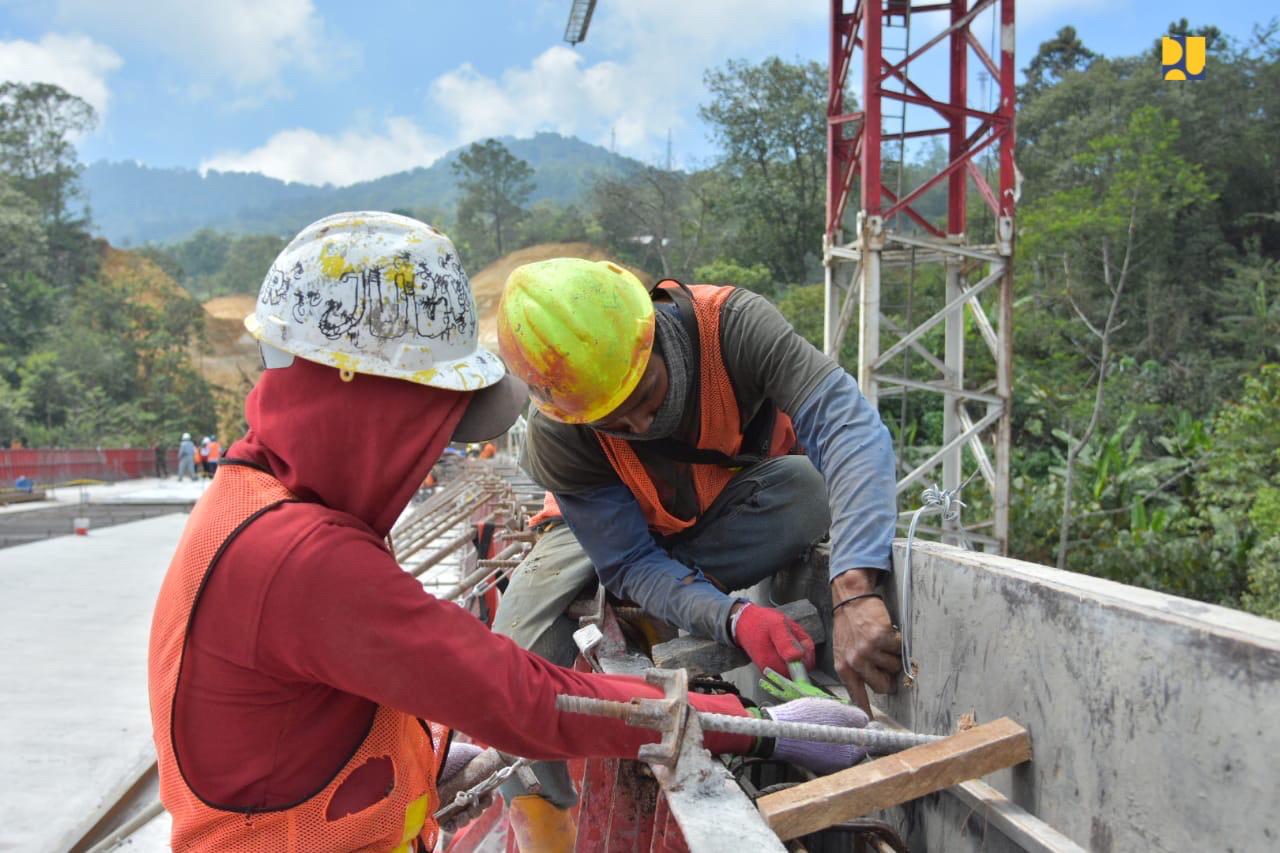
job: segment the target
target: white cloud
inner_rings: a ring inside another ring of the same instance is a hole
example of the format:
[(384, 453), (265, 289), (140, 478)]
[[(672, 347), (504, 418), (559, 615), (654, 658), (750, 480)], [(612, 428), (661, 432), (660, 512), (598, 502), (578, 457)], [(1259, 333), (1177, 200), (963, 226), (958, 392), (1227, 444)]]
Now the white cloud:
[(564, 46), (553, 46), (538, 56), (525, 68), (508, 69), (497, 79), (486, 77), (467, 64), (434, 80), (430, 95), (450, 119), (450, 133), (462, 142), (490, 136), (507, 135), (524, 136), (540, 130), (554, 130), (567, 134), (597, 134), (602, 119), (630, 125), (643, 116), (659, 121), (674, 119), (672, 108), (656, 102), (648, 88), (623, 66), (610, 61), (584, 67), (581, 55)]
[(383, 131), (347, 131), (334, 135), (324, 135), (308, 129), (298, 128), (277, 132), (260, 147), (244, 152), (222, 152), (201, 162), (201, 173), (211, 170), (260, 173), (287, 181), (317, 184), (347, 185), (434, 162), (447, 148), (442, 141), (425, 133), (409, 118), (393, 117), (387, 121)]
[(788, 0), (636, 0), (624, 3), (601, 4), (588, 35), (592, 47), (602, 45), (618, 59), (587, 64), (579, 52), (558, 44), (546, 50), (524, 67), (510, 68), (495, 77), (481, 75), (469, 63), (441, 76), (431, 86), (431, 97), (451, 123), (447, 131), (459, 144), (494, 135), (526, 135), (541, 130), (553, 130), (604, 143), (615, 133), (620, 148), (644, 156), (664, 142), (668, 129), (682, 130), (686, 111), (703, 98), (702, 75), (706, 69), (749, 52), (797, 26), (820, 25), (827, 15), (821, 4)]
[(320, 69), (336, 58), (351, 56), (348, 49), (335, 50), (325, 37), (324, 25), (311, 0), (114, 0), (110, 4), (97, 0), (59, 0), (58, 17), (86, 29), (106, 34), (117, 40), (144, 44), (194, 74), (199, 82), (191, 91), (207, 93), (213, 84), (228, 82), (240, 90), (254, 88), (261, 97), (281, 93), (281, 73), (290, 68)]
[[(824, 27), (826, 12), (822, 4), (789, 0), (635, 0), (601, 5), (590, 30), (590, 43), (615, 59), (588, 63), (580, 52), (559, 44), (549, 47), (525, 65), (509, 68), (494, 76), (482, 74), (469, 62), (443, 74), (430, 83), (427, 110), (435, 136), (407, 117), (392, 119), (383, 131), (326, 135), (300, 128), (276, 133), (264, 145), (246, 152), (223, 152), (202, 162), (201, 169), (255, 171), (294, 182), (349, 184), (432, 162), (448, 148), (491, 136), (526, 136), (541, 130), (552, 130), (607, 144), (615, 133), (619, 149), (643, 158), (653, 155), (664, 145), (668, 129), (683, 130), (689, 109), (703, 99), (703, 71), (730, 58), (748, 55), (799, 26)], [(133, 5), (161, 0), (128, 0)], [(62, 0), (87, 4), (93, 0)]]
[(37, 42), (22, 40), (0, 41), (0, 80), (16, 82), (43, 82), (55, 84), (87, 101), (101, 117), (106, 113), (110, 99), (110, 91), (106, 77), (123, 64), (119, 55), (109, 48), (84, 36), (47, 34)]

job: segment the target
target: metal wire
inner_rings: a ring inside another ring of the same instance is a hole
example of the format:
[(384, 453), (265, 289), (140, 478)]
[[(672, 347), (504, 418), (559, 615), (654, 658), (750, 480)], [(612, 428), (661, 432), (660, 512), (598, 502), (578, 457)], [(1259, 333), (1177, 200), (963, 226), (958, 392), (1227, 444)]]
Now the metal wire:
[[(924, 515), (940, 514), (945, 522), (959, 522), (964, 502), (959, 499), (959, 493), (981, 470), (976, 468), (965, 481), (952, 490), (941, 490), (936, 483), (925, 489), (922, 494), (922, 504), (913, 514), (907, 533), (904, 564), (901, 574), (901, 584), (898, 595), (902, 667), (905, 682), (909, 687), (915, 680), (911, 662), (912, 598), (912, 563), (913, 545), (919, 520)], [(962, 530), (961, 540), (965, 548), (969, 547)]]
[(472, 787), (458, 793), (452, 802), (439, 809), (434, 815), (439, 820), (443, 820), (466, 809), (484, 795), (498, 788), (509, 778), (521, 768), (530, 765), (531, 761), (520, 757), (513, 763), (503, 767)]

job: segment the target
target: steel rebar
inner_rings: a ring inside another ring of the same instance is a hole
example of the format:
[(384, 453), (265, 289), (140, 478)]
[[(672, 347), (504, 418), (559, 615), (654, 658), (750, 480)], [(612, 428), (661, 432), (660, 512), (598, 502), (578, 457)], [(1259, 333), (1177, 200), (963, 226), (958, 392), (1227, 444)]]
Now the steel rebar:
[[(704, 712), (698, 712), (698, 720), (704, 730), (758, 737), (771, 737), (860, 746), (877, 753), (889, 753), (940, 740), (941, 736), (880, 729), (839, 727), (816, 724), (787, 722)], [(660, 728), (662, 723), (642, 705), (561, 694), (557, 698), (557, 708), (564, 712), (616, 718), (641, 727)]]

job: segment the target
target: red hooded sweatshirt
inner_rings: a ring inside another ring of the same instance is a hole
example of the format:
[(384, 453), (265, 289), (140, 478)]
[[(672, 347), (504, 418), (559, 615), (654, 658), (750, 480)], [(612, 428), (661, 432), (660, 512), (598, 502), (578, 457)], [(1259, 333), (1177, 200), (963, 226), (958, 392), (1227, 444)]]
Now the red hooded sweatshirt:
[[(465, 408), (469, 395), (366, 375), (344, 383), (335, 369), (298, 359), (289, 368), (266, 370), (246, 401), (247, 435), (227, 450), (225, 461), (242, 460), (268, 470), (303, 502), (280, 505), (255, 520), (230, 542), (208, 578), (192, 621), (174, 713), (174, 738), (187, 782), (205, 802), (229, 808), (267, 810), (292, 805), (317, 793), (347, 761), (370, 727), (377, 704), (385, 704), (427, 720), (438, 721), (509, 753), (542, 760), (587, 755), (634, 757), (639, 746), (658, 735), (617, 721), (560, 714), (553, 705), (560, 692), (618, 700), (661, 694), (638, 679), (575, 673), (527, 653), (453, 603), (435, 599), (391, 557), (383, 540), (442, 451)], [(359, 810), (386, 795), (391, 779), (355, 773), (340, 792), (344, 812)], [(745, 714), (733, 696), (698, 696), (694, 703), (703, 710)], [(750, 738), (708, 734), (708, 747), (720, 753), (749, 749)]]

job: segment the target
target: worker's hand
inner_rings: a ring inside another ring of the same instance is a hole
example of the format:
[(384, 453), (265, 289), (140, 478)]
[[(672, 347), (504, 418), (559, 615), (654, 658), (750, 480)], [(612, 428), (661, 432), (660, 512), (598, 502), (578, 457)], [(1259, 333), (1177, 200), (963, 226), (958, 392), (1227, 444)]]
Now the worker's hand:
[[(437, 792), (441, 807), (451, 804), (459, 792), (466, 789), (472, 781), (464, 771), (468, 764), (483, 752), (481, 748), (472, 744), (454, 741), (450, 744), (448, 753), (438, 781)], [(455, 831), (478, 817), (493, 804), (493, 793), (490, 792), (479, 797), (462, 811), (451, 816), (442, 825), (442, 829), (447, 832)]]
[[(773, 752), (769, 757), (794, 763), (820, 775), (836, 772), (858, 763), (868, 753), (865, 748), (849, 744), (836, 744), (779, 737), (776, 741)], [(777, 721), (857, 728), (864, 728), (869, 721), (867, 714), (858, 708), (829, 699), (804, 698), (760, 710), (764, 715)]]
[(815, 667), (815, 654), (814, 643), (801, 626), (777, 610), (762, 606), (746, 603), (733, 619), (733, 640), (741, 647), (760, 670), (788, 671), (788, 663), (792, 661), (802, 661), (807, 669)]
[[(901, 636), (893, 626), (886, 606), (879, 597), (866, 597), (841, 606), (833, 613), (833, 652), (836, 672), (854, 702), (870, 715), (870, 706), (866, 686), (881, 694), (895, 693), (898, 685), (897, 675), (901, 670)], [(874, 591), (879, 571), (871, 569), (855, 569), (842, 574), (831, 583), (833, 607), (850, 598)]]
[(766, 669), (759, 683), (761, 690), (784, 702), (804, 698), (818, 698), (848, 703), (844, 700), (837, 698), (821, 687), (811, 682), (801, 663), (795, 661), (790, 665), (792, 677), (788, 678), (771, 669)]

